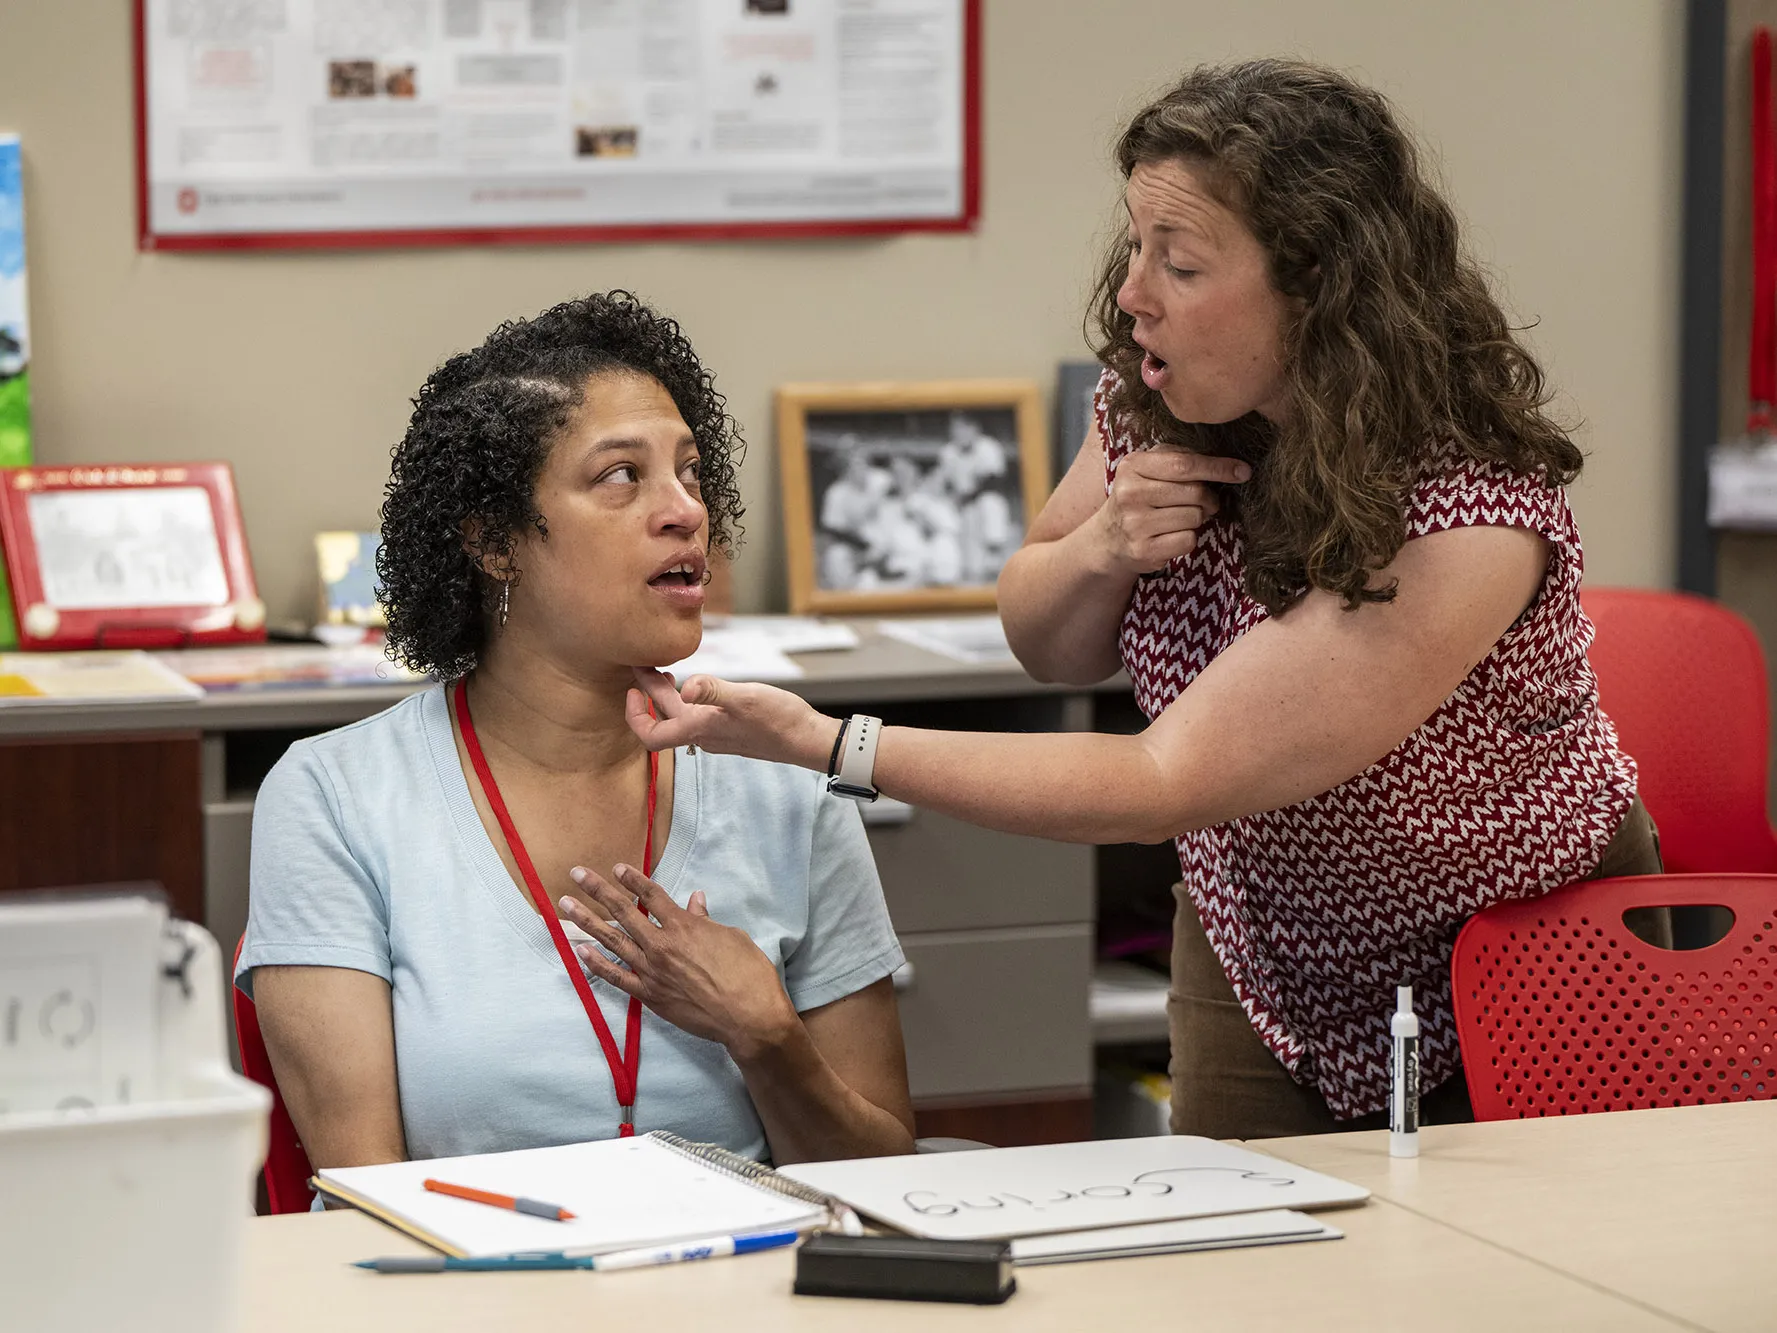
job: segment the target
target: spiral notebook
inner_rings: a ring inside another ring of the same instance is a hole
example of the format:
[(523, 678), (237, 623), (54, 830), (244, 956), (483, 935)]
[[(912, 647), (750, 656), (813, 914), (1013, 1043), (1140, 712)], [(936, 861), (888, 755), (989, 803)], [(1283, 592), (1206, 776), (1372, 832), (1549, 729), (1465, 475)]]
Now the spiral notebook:
[[(725, 1149), (658, 1132), (641, 1136), (544, 1148), (318, 1171), (316, 1188), (453, 1257), (495, 1257), (538, 1250), (584, 1255), (719, 1236), (808, 1229), (828, 1219), (828, 1197)], [(506, 1195), (528, 1197), (554, 1203), (577, 1215), (569, 1222), (552, 1221), (424, 1190), (428, 1177)]]

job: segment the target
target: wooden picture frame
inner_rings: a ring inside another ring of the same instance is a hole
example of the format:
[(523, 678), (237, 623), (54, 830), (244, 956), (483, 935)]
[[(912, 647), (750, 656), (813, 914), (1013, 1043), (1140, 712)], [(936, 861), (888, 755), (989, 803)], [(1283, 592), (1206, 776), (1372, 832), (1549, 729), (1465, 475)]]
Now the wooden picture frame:
[(161, 648), (263, 641), (266, 609), (257, 594), (231, 470), (225, 462), (177, 464), (28, 467), (0, 470), (0, 536), (17, 609), (20, 648), (35, 651), (93, 648)]
[(995, 606), (995, 579), (1005, 559), (1017, 548), (1050, 492), (1049, 444), (1038, 385), (1026, 379), (977, 379), (946, 381), (788, 384), (777, 390), (776, 409), (790, 607), (793, 613), (871, 613), (988, 609)]

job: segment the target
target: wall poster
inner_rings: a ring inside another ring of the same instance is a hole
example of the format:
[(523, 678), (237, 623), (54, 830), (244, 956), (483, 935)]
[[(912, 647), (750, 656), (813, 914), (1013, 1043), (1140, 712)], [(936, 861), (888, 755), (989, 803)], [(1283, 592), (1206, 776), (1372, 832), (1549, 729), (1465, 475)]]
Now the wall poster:
[(826, 235), (971, 228), (978, 208), (979, 0), (137, 0), (140, 245), (145, 249), (384, 245)]

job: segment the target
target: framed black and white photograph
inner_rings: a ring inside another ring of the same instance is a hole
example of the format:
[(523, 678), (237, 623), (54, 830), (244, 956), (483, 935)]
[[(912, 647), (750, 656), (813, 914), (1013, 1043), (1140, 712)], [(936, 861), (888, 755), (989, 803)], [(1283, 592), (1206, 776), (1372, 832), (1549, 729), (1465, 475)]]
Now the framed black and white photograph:
[(1103, 367), (1097, 361), (1065, 361), (1058, 364), (1056, 388), (1054, 462), (1057, 485), (1072, 465), (1093, 422), (1093, 400)]
[(1037, 385), (1023, 380), (962, 380), (915, 383), (809, 384), (784, 386), (778, 393), (778, 429), (791, 609), (794, 613), (946, 610), (993, 607), (999, 570), (1019, 545), (1049, 492), (1049, 453)]

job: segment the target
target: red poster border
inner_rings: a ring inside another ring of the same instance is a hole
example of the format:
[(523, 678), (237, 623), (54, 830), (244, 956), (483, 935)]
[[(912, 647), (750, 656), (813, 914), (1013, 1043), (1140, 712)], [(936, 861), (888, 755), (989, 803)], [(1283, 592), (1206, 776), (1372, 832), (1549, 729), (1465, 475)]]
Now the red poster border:
[(138, 248), (142, 251), (201, 251), (279, 249), (357, 249), (470, 245), (536, 245), (662, 241), (781, 240), (869, 236), (909, 232), (969, 232), (979, 220), (981, 187), (981, 77), (982, 31), (981, 0), (964, 0), (963, 203), (961, 215), (944, 218), (871, 219), (867, 221), (659, 224), (364, 230), (322, 232), (155, 234), (150, 227), (149, 206), (146, 65), (146, 0), (133, 0)]
[[(264, 641), (264, 605), (259, 601), (232, 471), (225, 461), (160, 464), (62, 464), (0, 469), (0, 544), (13, 591), (20, 649), (28, 652), (92, 648), (163, 648)], [(45, 492), (192, 487), (202, 488), (208, 496), (231, 601), (223, 606), (130, 607), (57, 610), (54, 627), (48, 633), (32, 634), (27, 625), (30, 609), (45, 602), (37, 548), (29, 513), (29, 496)]]

